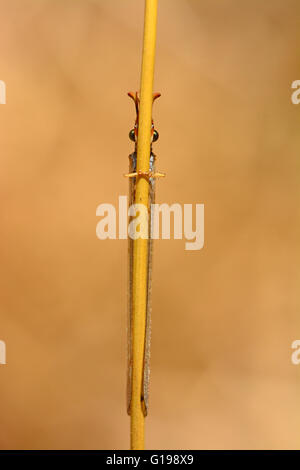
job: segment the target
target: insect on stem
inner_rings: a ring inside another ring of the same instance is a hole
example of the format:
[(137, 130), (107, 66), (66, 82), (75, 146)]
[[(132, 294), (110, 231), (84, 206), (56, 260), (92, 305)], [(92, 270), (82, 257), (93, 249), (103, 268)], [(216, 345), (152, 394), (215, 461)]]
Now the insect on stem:
[[(128, 374), (127, 397), (127, 408), (130, 415), (130, 424), (131, 450), (144, 450), (144, 418), (148, 411), (149, 358), (150, 352), (150, 315), (152, 248), (151, 236), (146, 239), (141, 237), (133, 240), (129, 237), (129, 279), (128, 314)], [(155, 172), (155, 157), (152, 151), (152, 143), (158, 139), (158, 133), (154, 128), (152, 117), (152, 103), (160, 94), (153, 94), (153, 87), (158, 0), (145, 0), (144, 32), (140, 97), (137, 92), (128, 94), (134, 100), (137, 116), (134, 128), (129, 133), (130, 139), (135, 142), (135, 150), (129, 157), (129, 174), (138, 173), (129, 177), (129, 204), (138, 203), (148, 207), (154, 196), (156, 178), (153, 177)], [(151, 234), (151, 219), (148, 225), (148, 234)], [(149, 172), (153, 173), (152, 177)]]

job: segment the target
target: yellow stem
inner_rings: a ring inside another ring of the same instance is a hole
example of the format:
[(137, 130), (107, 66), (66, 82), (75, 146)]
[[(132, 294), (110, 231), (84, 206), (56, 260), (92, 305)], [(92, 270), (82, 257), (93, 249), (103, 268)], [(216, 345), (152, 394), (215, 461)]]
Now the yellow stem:
[[(133, 278), (133, 299), (132, 332), (132, 352), (133, 356), (132, 377), (131, 420), (131, 450), (144, 450), (144, 418), (141, 401), (142, 391), (146, 318), (147, 282), (148, 243), (146, 239), (140, 238), (134, 241)], [(137, 151), (137, 171), (148, 172), (149, 167), (153, 90), (157, 13), (158, 0), (145, 0), (144, 38), (143, 45), (142, 66), (140, 96), (139, 119)], [(149, 182), (144, 178), (137, 178), (135, 203), (148, 206)]]

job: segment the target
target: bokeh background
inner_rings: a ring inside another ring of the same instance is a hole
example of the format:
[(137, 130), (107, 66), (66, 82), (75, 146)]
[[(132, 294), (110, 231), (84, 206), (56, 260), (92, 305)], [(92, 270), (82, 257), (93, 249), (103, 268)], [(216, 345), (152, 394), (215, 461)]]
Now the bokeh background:
[[(155, 90), (163, 93), (153, 112), (160, 139), (155, 146), (160, 171), (167, 171), (167, 178), (158, 182), (157, 202), (205, 203), (205, 247), (199, 252), (184, 251), (184, 241), (155, 241), (150, 412), (146, 422), (146, 447), (153, 449), (279, 449), (300, 448), (300, 366), (291, 365), (291, 342), (300, 338), (299, 271), (299, 193), (300, 108), (291, 103), (291, 82), (300, 78), (300, 5), (298, 0), (160, 0), (159, 7)], [(0, 106), (1, 153), (0, 192), (1, 217), (0, 274), (1, 306), (0, 338), (7, 344), (7, 365), (0, 366), (0, 449), (126, 449), (129, 445), (129, 419), (126, 413), (126, 323), (127, 241), (96, 239), (96, 207), (103, 202), (117, 204), (119, 195), (127, 195), (127, 181), (123, 177), (132, 147), (127, 135), (134, 122), (134, 106), (125, 93), (139, 88), (143, 21), (143, 2), (138, 0), (0, 0), (0, 78), (7, 84), (7, 104)]]

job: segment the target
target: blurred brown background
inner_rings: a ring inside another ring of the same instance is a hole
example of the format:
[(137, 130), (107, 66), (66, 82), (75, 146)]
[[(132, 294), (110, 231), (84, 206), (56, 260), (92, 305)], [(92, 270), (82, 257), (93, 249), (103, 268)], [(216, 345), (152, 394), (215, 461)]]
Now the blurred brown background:
[[(151, 392), (150, 414), (146, 421), (146, 446), (153, 449), (300, 448), (299, 368), (291, 363), (291, 342), (300, 338), (299, 306), (299, 194), (300, 108), (291, 104), (291, 82), (300, 78), (300, 5), (298, 0), (239, 1), (235, 0), (160, 0), (159, 9), (155, 89), (163, 94), (154, 109), (154, 119), (161, 138), (155, 146), (159, 169), (168, 173), (158, 184), (157, 202), (205, 203), (205, 248), (197, 252), (184, 251), (184, 241), (155, 241)], [(7, 344), (7, 365), (0, 366), (0, 445), (2, 449), (116, 449), (129, 448), (129, 423), (125, 402), (126, 370), (126, 313), (127, 241), (101, 241), (96, 238), (96, 207), (103, 202), (116, 204), (119, 196), (127, 193), (127, 182), (124, 178), (132, 145), (127, 136), (134, 122), (134, 107), (125, 93), (139, 88), (144, 2), (136, 0), (1, 0), (0, 5), (0, 78), (7, 84), (7, 105), (0, 105), (1, 153), (0, 189), (1, 195), (1, 309), (0, 338)]]

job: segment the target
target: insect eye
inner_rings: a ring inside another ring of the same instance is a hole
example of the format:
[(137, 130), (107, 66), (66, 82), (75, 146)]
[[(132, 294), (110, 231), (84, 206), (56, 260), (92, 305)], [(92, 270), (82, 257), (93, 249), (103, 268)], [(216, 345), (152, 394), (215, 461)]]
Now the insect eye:
[(130, 140), (134, 142), (135, 142), (135, 131), (133, 128), (131, 131), (130, 129), (129, 136)]
[(155, 130), (154, 129), (153, 136), (153, 142), (156, 142), (157, 141), (159, 137), (159, 133)]

